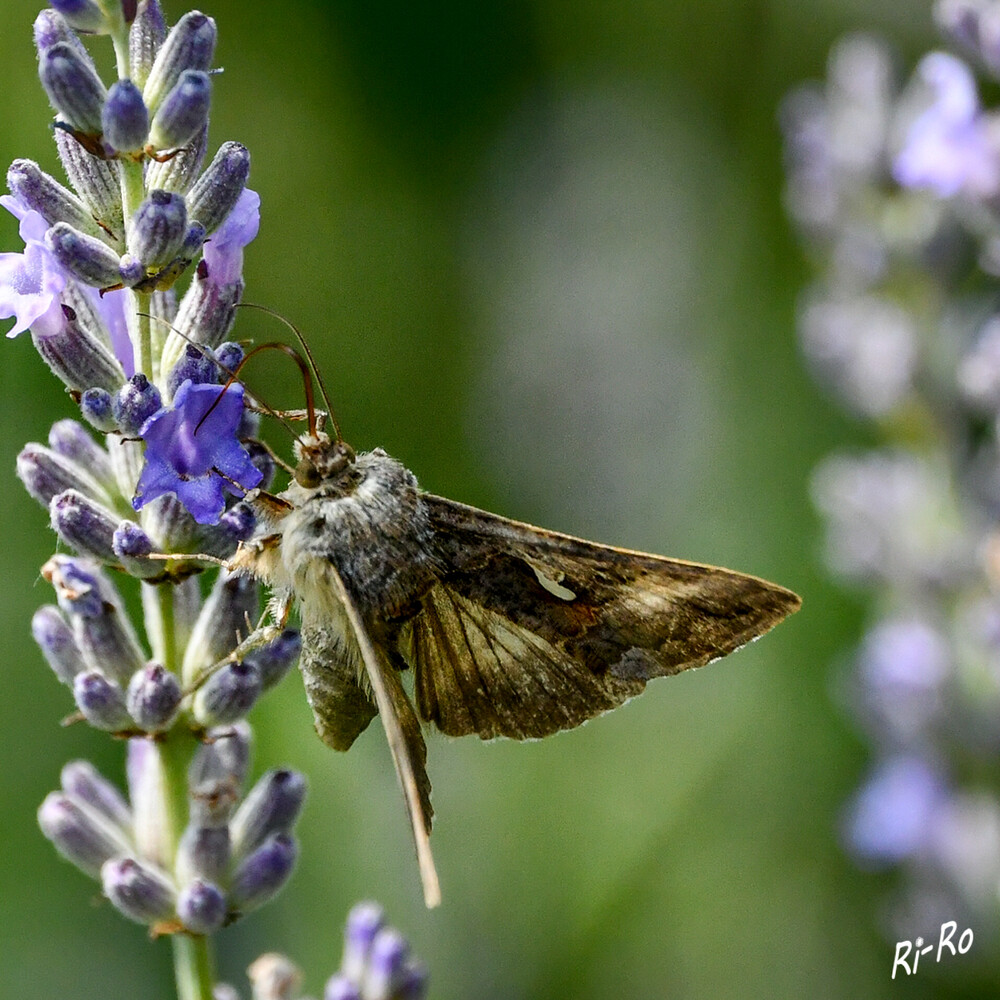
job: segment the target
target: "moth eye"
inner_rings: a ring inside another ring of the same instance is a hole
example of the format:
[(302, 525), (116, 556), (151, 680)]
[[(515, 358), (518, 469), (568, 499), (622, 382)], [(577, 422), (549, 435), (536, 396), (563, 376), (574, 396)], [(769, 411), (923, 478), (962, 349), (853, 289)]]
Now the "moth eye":
[(301, 486), (305, 488), (315, 488), (320, 485), (321, 479), (319, 472), (313, 464), (307, 460), (303, 460), (297, 465), (294, 475), (296, 482)]

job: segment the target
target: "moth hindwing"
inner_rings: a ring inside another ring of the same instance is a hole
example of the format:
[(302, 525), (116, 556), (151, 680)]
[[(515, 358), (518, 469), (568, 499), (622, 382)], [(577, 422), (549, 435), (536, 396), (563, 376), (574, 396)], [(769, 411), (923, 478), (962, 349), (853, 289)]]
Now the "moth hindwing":
[[(414, 475), (380, 449), (359, 456), (317, 431), (296, 444), (301, 471), (276, 504), (261, 505), (258, 533), (237, 554), (234, 565), (261, 578), (287, 601), (299, 601), (303, 628), (302, 670), (319, 737), (335, 749), (347, 750), (376, 714), (381, 717), (410, 816), (427, 905), (434, 906), (441, 898), (428, 840), (432, 812), (420, 721), (431, 722), (446, 734), (528, 739), (572, 728), (640, 693), (650, 679), (701, 666), (757, 638), (799, 607), (800, 599), (790, 591), (757, 578), (724, 569), (605, 546), (520, 523), (420, 491)], [(407, 670), (413, 674), (412, 700), (401, 681)]]

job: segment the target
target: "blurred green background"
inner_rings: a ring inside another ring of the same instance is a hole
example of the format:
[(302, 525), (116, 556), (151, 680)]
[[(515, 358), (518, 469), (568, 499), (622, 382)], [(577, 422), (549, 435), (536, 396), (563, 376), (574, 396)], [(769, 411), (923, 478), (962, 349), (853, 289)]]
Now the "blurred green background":
[[(763, 642), (703, 671), (654, 684), (640, 700), (575, 732), (523, 746), (428, 738), (437, 820), (433, 841), (446, 901), (437, 912), (425, 912), (399, 794), (379, 727), (372, 727), (348, 756), (332, 755), (317, 742), (296, 676), (257, 708), (256, 771), (287, 763), (311, 777), (298, 872), (278, 902), (219, 935), (221, 974), (245, 988), (243, 969), (262, 949), (283, 950), (307, 969), (313, 994), (338, 961), (342, 920), (354, 900), (376, 897), (430, 965), (435, 999), (996, 996), (984, 948), (904, 982), (890, 980), (893, 950), (880, 933), (889, 878), (859, 874), (838, 846), (841, 811), (865, 767), (865, 747), (837, 703), (838, 678), (863, 620), (863, 601), (829, 584), (819, 563), (819, 527), (808, 502), (808, 474), (822, 454), (864, 439), (802, 373), (794, 332), (795, 299), (808, 275), (782, 212), (777, 102), (797, 81), (822, 76), (829, 45), (849, 28), (887, 33), (906, 64), (935, 41), (926, 0), (691, 0), (687, 3), (535, 0), (278, 2), (212, 0), (220, 31), (212, 145), (235, 137), (253, 151), (252, 185), (263, 197), (261, 233), (246, 255), (247, 299), (280, 310), (308, 334), (348, 437), (359, 448), (381, 444), (414, 469), (427, 489), (527, 520), (605, 541), (741, 568), (799, 590), (805, 609)], [(0, 694), (0, 997), (172, 997), (169, 949), (100, 904), (96, 886), (59, 859), (37, 830), (34, 812), (68, 758), (87, 756), (120, 781), (122, 748), (82, 727), (58, 727), (71, 704), (28, 639), (29, 615), (52, 595), (36, 572), (53, 548), (45, 517), (12, 475), (17, 450), (74, 409), (24, 338), (3, 345), (1, 404), (3, 655)], [(57, 171), (30, 38), (35, 3), (11, 0), (0, 6), (0, 160), (26, 155)], [(279, 361), (264, 361), (255, 376), (282, 405), (299, 405), (298, 389)], [(271, 319), (243, 313), (236, 334), (263, 340), (285, 336)], [(0, 220), (4, 248), (19, 248), (12, 219)], [(171, 22), (188, 9), (178, 0), (164, 2)], [(93, 48), (110, 72), (110, 45)]]

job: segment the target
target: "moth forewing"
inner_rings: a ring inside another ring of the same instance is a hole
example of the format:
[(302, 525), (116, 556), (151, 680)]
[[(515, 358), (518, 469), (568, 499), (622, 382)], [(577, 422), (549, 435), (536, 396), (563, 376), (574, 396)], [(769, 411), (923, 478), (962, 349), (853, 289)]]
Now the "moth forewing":
[(640, 693), (648, 680), (705, 664), (736, 649), (770, 629), (800, 605), (797, 595), (760, 579), (721, 568), (605, 546), (508, 519), (425, 493), (422, 498), (432, 527), (438, 576), (419, 613), (401, 629), (401, 654), (414, 669), (419, 714), (450, 735), (477, 734), (482, 737), (536, 738), (574, 727)]
[[(373, 645), (353, 599), (336, 568), (330, 566), (330, 579), (338, 599), (342, 604), (360, 650), (386, 735), (399, 782), (402, 788), (415, 844), (426, 907), (433, 908), (440, 904), (441, 898), (439, 882), (429, 843), (430, 822), (429, 805), (430, 787), (425, 768), (426, 751), (417, 721), (394, 668)], [(412, 719), (406, 717), (407, 709)]]

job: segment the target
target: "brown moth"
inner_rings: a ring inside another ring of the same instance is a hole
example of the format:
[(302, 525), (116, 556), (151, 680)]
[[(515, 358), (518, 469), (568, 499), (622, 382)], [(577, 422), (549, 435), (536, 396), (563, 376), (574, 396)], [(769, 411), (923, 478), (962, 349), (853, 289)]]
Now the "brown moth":
[[(235, 555), (234, 568), (256, 576), (271, 587), (287, 613), (294, 599), (301, 604), (302, 638), (301, 669), (319, 737), (335, 750), (347, 750), (376, 714), (382, 719), (412, 827), (427, 906), (436, 906), (441, 896), (429, 845), (432, 811), (421, 722), (431, 722), (447, 735), (532, 739), (573, 728), (640, 693), (648, 680), (706, 664), (760, 636), (801, 606), (796, 594), (757, 578), (715, 567), (601, 545), (511, 520), (421, 491), (413, 474), (380, 449), (357, 456), (343, 441), (329, 438), (310, 421), (311, 431), (296, 444), (298, 464), (292, 484), (277, 498), (258, 495), (259, 528)], [(413, 674), (412, 695), (403, 687), (405, 673)]]

